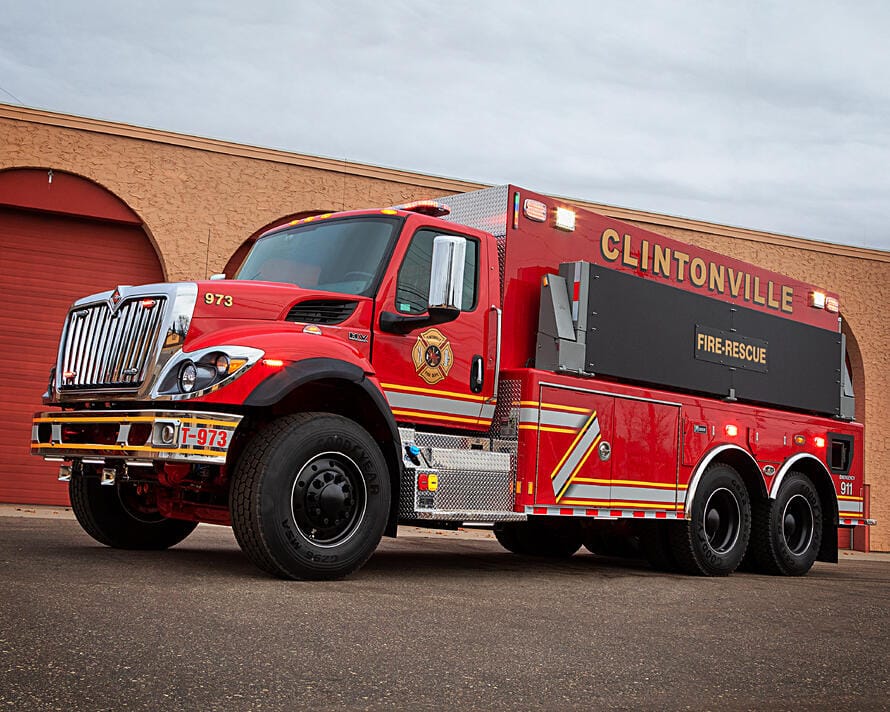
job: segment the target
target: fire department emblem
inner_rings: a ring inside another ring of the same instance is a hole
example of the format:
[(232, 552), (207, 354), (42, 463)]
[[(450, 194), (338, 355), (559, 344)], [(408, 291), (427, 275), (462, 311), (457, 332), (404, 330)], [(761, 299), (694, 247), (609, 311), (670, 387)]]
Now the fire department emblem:
[(432, 385), (445, 379), (450, 371), (453, 364), (454, 357), (449, 341), (438, 329), (432, 328), (420, 333), (412, 350), (412, 358), (418, 375), (427, 383)]

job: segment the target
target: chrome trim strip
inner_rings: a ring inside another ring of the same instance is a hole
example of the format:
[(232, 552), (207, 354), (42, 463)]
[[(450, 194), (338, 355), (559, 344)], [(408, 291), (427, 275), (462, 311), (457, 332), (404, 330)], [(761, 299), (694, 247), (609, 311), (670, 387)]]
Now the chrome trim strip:
[(793, 464), (803, 459), (811, 459), (820, 465), (826, 475), (830, 478), (830, 474), (824, 464), (816, 457), (809, 453), (797, 453), (786, 460), (781, 467), (773, 482), (769, 495), (769, 499), (776, 499), (780, 487), (785, 476), (791, 468)]
[(710, 451), (699, 463), (696, 467), (692, 477), (690, 479), (684, 503), (684, 519), (691, 519), (691, 503), (694, 502), (695, 493), (700, 479), (706, 469), (713, 459), (720, 453), (729, 450), (736, 450), (745, 454), (759, 471), (756, 461), (749, 452), (736, 445), (729, 444), (725, 444), (717, 447)]
[(558, 388), (580, 392), (606, 396), (615, 398), (660, 404), (677, 407), (682, 407), (682, 403), (656, 399), (633, 396), (580, 387), (543, 381), (539, 381), (539, 386), (545, 386)]

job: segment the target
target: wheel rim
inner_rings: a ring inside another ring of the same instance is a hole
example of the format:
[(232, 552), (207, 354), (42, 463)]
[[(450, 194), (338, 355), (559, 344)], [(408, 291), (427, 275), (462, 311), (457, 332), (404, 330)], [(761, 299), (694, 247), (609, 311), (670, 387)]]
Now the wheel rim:
[(332, 547), (344, 543), (353, 536), (364, 516), (367, 499), (367, 492), (361, 471), (354, 461), (342, 453), (326, 452), (312, 458), (301, 469), (294, 482), (291, 499), (292, 517), (297, 528), (303, 536), (317, 546)]
[(808, 499), (799, 493), (789, 499), (784, 508), (782, 520), (782, 536), (787, 547), (794, 555), (800, 555), (808, 550), (812, 541), (814, 532), (814, 520), (812, 507)]
[(155, 524), (165, 521), (165, 517), (161, 515), (157, 507), (156, 500), (152, 495), (148, 485), (135, 485), (122, 483), (114, 485), (120, 503), (125, 513), (133, 519), (145, 524)]
[(705, 504), (703, 518), (705, 531), (707, 538), (708, 545), (716, 554), (725, 554), (733, 549), (739, 537), (741, 518), (741, 510), (736, 496), (728, 488), (719, 488), (712, 493)]

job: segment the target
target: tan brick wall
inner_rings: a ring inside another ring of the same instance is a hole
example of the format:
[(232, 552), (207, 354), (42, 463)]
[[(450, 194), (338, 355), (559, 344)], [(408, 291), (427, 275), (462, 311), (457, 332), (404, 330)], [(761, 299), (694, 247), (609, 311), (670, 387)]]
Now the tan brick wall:
[[(0, 105), (0, 168), (37, 167), (71, 172), (99, 183), (126, 202), (143, 220), (169, 280), (195, 279), (222, 270), (230, 255), (254, 232), (281, 217), (304, 211), (380, 206), (482, 187), (472, 183), (281, 152)], [(873, 550), (890, 551), (890, 442), (887, 435), (890, 407), (886, 373), (890, 372), (890, 340), (886, 317), (890, 312), (890, 253), (830, 246), (787, 237), (596, 205), (600, 211), (643, 225), (649, 229), (746, 260), (839, 293), (844, 316), (862, 354), (865, 395), (859, 378), (857, 410), (866, 419), (866, 480), (872, 484), (872, 516), (880, 521), (870, 535)]]

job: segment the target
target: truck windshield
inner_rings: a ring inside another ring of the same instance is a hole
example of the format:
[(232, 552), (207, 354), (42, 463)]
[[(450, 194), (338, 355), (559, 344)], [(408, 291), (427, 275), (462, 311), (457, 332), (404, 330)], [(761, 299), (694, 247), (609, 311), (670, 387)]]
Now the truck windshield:
[(234, 278), (240, 280), (259, 280), (294, 284), (300, 287), (354, 295), (370, 296), (375, 292), (402, 221), (400, 218), (364, 216), (307, 223), (258, 239)]

